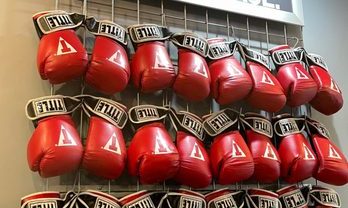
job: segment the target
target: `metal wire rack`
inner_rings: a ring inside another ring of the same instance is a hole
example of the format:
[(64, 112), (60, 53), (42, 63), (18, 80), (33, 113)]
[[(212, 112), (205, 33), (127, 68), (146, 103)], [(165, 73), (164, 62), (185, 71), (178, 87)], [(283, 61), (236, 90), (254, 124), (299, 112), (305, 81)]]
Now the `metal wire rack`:
[[(299, 46), (303, 46), (302, 27), (247, 16), (190, 5), (175, 1), (153, 0), (133, 0), (129, 1), (119, 0), (54, 0), (55, 9), (59, 9), (71, 12), (81, 12), (88, 16), (94, 16), (99, 19), (109, 19), (121, 25), (126, 26), (139, 23), (153, 23), (167, 26), (173, 32), (186, 30), (191, 31), (208, 38), (215, 37), (223, 37), (228, 40), (235, 39), (266, 55), (268, 49), (276, 45), (283, 44), (288, 44), (293, 47)], [(134, 192), (141, 189), (154, 190), (167, 190), (179, 188), (179, 186), (170, 182), (156, 185), (139, 185), (139, 182), (134, 178), (130, 178), (126, 172), (118, 179), (114, 181), (110, 181), (99, 179), (89, 175), (83, 170), (79, 170), (76, 173), (48, 179), (43, 179), (42, 185), (42, 189), (47, 190), (55, 190), (63, 192), (73, 189), (77, 191), (89, 189), (96, 189), (115, 194), (117, 196), (121, 196), (129, 192)], [(130, 86), (125, 93), (111, 97), (120, 101), (129, 107), (141, 102), (155, 102), (165, 104), (169, 103), (179, 109), (187, 109), (199, 115), (203, 115), (217, 110), (221, 107), (212, 100), (205, 101), (196, 105), (191, 110), (189, 104), (177, 97), (169, 91), (165, 91), (159, 96), (155, 96), (151, 95), (141, 96), (134, 91)], [(235, 184), (228, 187), (235, 189), (251, 187), (259, 187), (275, 189), (281, 185), (280, 181), (274, 184), (260, 184), (256, 182), (251, 181), (243, 183)], [(85, 46), (90, 54), (93, 47), (93, 41), (94, 37), (86, 32), (84, 28), (78, 31)], [(83, 138), (86, 134), (87, 124), (87, 120), (81, 111), (78, 119), (80, 120), (80, 132)], [(177, 50), (175, 46), (168, 43), (168, 49), (174, 64), (177, 60)], [(308, 105), (297, 109), (287, 109), (283, 110), (293, 113), (308, 113)], [(205, 192), (210, 191), (221, 187), (213, 182), (212, 185), (198, 191)], [(69, 88), (59, 89), (60, 86), (51, 86), (51, 94), (55, 94), (55, 89), (60, 92), (70, 90)], [(82, 84), (77, 86), (80, 92), (88, 91), (81, 80)], [(231, 107), (239, 108), (245, 104), (243, 103)], [(131, 54), (134, 52), (129, 43), (129, 49)], [(127, 140), (131, 139), (126, 136)]]

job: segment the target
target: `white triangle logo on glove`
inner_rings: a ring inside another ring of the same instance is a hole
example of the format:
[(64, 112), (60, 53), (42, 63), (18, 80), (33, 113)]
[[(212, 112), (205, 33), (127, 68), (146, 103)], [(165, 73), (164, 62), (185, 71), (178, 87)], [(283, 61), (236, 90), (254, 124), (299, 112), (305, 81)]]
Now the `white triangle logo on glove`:
[(331, 84), (330, 88), (339, 93), (341, 93), (338, 86), (332, 78), (331, 79)]
[(59, 39), (58, 46), (57, 50), (56, 55), (62, 55), (66, 54), (75, 53), (77, 52), (75, 48), (64, 39), (61, 36)]
[(340, 156), (334, 147), (330, 144), (329, 145), (329, 156), (330, 158), (341, 159), (342, 160), (341, 156)]
[(275, 85), (271, 78), (269, 76), (264, 70), (263, 72), (262, 78), (261, 82), (266, 84)]
[(303, 143), (304, 156), (304, 160), (315, 160), (315, 158), (312, 152), (306, 145), (306, 144)]
[(122, 67), (125, 68), (125, 61), (122, 56), (121, 52), (118, 49), (111, 57), (107, 59), (109, 61)]
[(196, 73), (201, 75), (207, 78), (208, 78), (207, 70), (204, 65), (200, 60), (196, 60), (195, 63), (196, 61), (196, 66), (193, 71)]
[(309, 79), (307, 75), (306, 75), (300, 70), (296, 67), (295, 67), (297, 78), (298, 79)]
[(157, 50), (156, 53), (154, 67), (152, 68), (156, 69), (160, 69), (169, 70), (167, 69), (172, 68), (171, 64), (168, 61), (166, 57), (162, 57), (165, 55), (161, 53), (160, 54)]
[(75, 146), (77, 145), (75, 141), (71, 135), (65, 128), (62, 124), (61, 126), (59, 138), (58, 144), (55, 145), (58, 146)]
[(239, 69), (234, 66), (232, 65), (234, 64), (229, 63), (227, 69), (229, 71), (230, 75), (235, 76), (242, 76), (243, 74)]
[(115, 133), (113, 133), (107, 142), (103, 148), (102, 146), (102, 149), (121, 155), (121, 150), (118, 139)]
[(263, 155), (264, 158), (268, 158), (269, 159), (278, 161), (278, 159), (273, 149), (269, 143), (267, 141), (267, 145), (265, 151)]
[(245, 153), (244, 153), (237, 143), (234, 141), (232, 141), (232, 157), (246, 157)]
[(154, 154), (163, 154), (172, 153), (173, 151), (169, 149), (168, 144), (164, 141), (163, 140), (161, 137), (157, 136), (156, 135), (155, 150)]
[(204, 158), (202, 152), (197, 143), (195, 141), (193, 148), (191, 152), (190, 157), (194, 158), (204, 161), (206, 160)]

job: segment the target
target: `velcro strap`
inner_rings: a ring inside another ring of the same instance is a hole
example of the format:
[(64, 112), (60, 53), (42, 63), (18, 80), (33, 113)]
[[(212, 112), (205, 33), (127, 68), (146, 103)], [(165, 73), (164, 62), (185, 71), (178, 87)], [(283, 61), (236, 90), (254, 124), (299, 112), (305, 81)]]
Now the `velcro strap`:
[(86, 208), (95, 207), (99, 207), (116, 208), (120, 208), (120, 206), (118, 203), (116, 198), (110, 195), (101, 192), (95, 191), (87, 191), (85, 192), (79, 193), (74, 200), (75, 200), (75, 202), (70, 204), (69, 208), (72, 207)]
[(283, 137), (294, 134), (301, 133), (304, 129), (305, 125), (304, 124), (304, 118), (294, 118), (290, 117), (292, 118), (284, 118), (279, 120), (274, 123), (274, 130), (275, 134), (281, 137)]
[(158, 207), (165, 208), (206, 208), (206, 203), (204, 199), (204, 198), (189, 194), (173, 192), (169, 192), (162, 198), (160, 203), (158, 206)]
[(233, 109), (227, 108), (225, 109), (215, 113), (210, 116), (203, 122), (203, 126), (207, 133), (211, 136), (215, 136), (229, 129), (233, 130), (237, 130), (239, 126), (238, 125), (238, 112), (234, 111)]
[(264, 118), (256, 116), (247, 116), (243, 118), (241, 118), (242, 123), (246, 125), (247, 126), (244, 126), (249, 128), (253, 131), (263, 135), (269, 138), (272, 138), (273, 136), (273, 130), (272, 123), (268, 120)]
[(22, 198), (21, 199), (21, 208), (27, 208), (42, 207), (46, 207), (59, 208), (63, 206), (64, 202), (64, 200), (60, 198), (59, 192), (55, 192), (51, 191), (52, 192), (47, 191), (45, 192), (40, 192), (28, 195)]
[(310, 195), (311, 199), (315, 201), (316, 203), (317, 204), (328, 207), (335, 207), (337, 208), (341, 207), (341, 202), (340, 197), (337, 192), (332, 189), (327, 188), (323, 188), (321, 189), (314, 189), (310, 191)]
[(127, 35), (126, 37), (127, 32), (126, 29), (119, 25), (113, 22), (106, 20), (97, 21), (94, 17), (90, 17), (86, 19), (85, 24), (88, 30), (93, 34), (97, 36), (103, 36), (108, 37), (117, 41), (122, 44), (127, 45)]
[[(53, 11), (41, 12), (33, 15), (34, 19), (33, 20), (40, 39), (43, 34), (48, 34), (57, 31), (69, 29), (73, 29), (79, 27), (83, 23), (85, 19), (85, 15), (84, 15), (77, 13), (68, 13), (64, 11), (58, 10)], [(40, 15), (38, 18), (34, 18), (39, 15)], [(40, 13), (44, 13), (41, 16)]]
[(248, 195), (249, 200), (251, 205), (251, 208), (282, 208), (282, 206), (280, 200), (277, 198), (265, 195)]
[(267, 57), (261, 53), (253, 50), (249, 48), (248, 49), (245, 45), (239, 44), (239, 48), (243, 58), (246, 61), (251, 61), (256, 62), (262, 65), (268, 69), (269, 71), (269, 62)]
[(142, 24), (138, 25), (133, 25), (128, 27), (127, 29), (129, 33), (131, 41), (134, 43), (139, 43), (151, 41), (161, 41), (165, 40), (169, 38), (171, 34), (167, 28), (166, 27), (162, 27), (158, 25), (154, 24)]
[(296, 54), (294, 49), (288, 48), (290, 49), (285, 49), (277, 50), (272, 52), (271, 55), (273, 62), (277, 65), (284, 65), (292, 63), (300, 62), (300, 60), (298, 56)]
[(171, 41), (176, 45), (180, 47), (186, 48), (201, 55), (201, 56), (206, 57), (208, 52), (208, 43), (206, 39), (199, 37), (196, 34), (187, 32), (182, 32), (184, 33), (176, 33), (171, 36)]
[(208, 58), (212, 60), (216, 60), (228, 57), (234, 55), (235, 51), (236, 51), (236, 47), (238, 44), (238, 42), (236, 41), (228, 42), (222, 41), (224, 42), (218, 42), (209, 44)]
[(307, 117), (306, 120), (306, 125), (308, 130), (310, 134), (319, 134), (324, 137), (328, 139), (330, 139), (330, 134), (327, 128), (321, 123), (315, 120), (311, 119)]
[(130, 121), (134, 124), (139, 124), (154, 121), (159, 121), (165, 118), (168, 112), (168, 109), (164, 107), (161, 107), (153, 105), (140, 105), (131, 108), (128, 113)]
[(226, 194), (216, 197), (208, 202), (207, 207), (210, 208), (241, 208), (245, 206), (244, 198), (245, 196), (245, 191), (241, 191), (238, 191), (231, 193)]
[(323, 57), (319, 55), (311, 53), (310, 53), (306, 55), (309, 66), (310, 65), (316, 65), (326, 70), (326, 71), (330, 71), (328, 69), (328, 67)]
[(88, 116), (91, 116), (91, 114), (96, 115), (108, 121), (112, 124), (116, 126), (121, 129), (124, 127), (128, 119), (128, 115), (125, 106), (121, 104), (110, 99), (108, 99), (101, 97), (96, 97), (88, 95), (81, 95), (83, 96), (78, 96), (78, 97), (83, 99), (83, 108), (85, 112)]
[(204, 140), (204, 132), (203, 125), (201, 119), (197, 116), (191, 113), (184, 111), (177, 112), (172, 108), (170, 108), (169, 111), (170, 120), (171, 120), (174, 127), (177, 131), (184, 131), (189, 133), (193, 135), (202, 141)]
[(281, 202), (283, 208), (302, 208), (307, 207), (307, 201), (305, 197), (303, 195), (300, 189), (295, 189), (295, 190), (287, 192), (281, 195), (280, 195), (279, 199)]
[(80, 106), (81, 102), (79, 99), (73, 97), (58, 95), (55, 95), (51, 96), (47, 96), (33, 99), (29, 100), (27, 104), (26, 105), (26, 114), (29, 120), (36, 120), (44, 117), (56, 115), (70, 114), (74, 111)]
[(158, 206), (161, 200), (165, 195), (165, 193), (161, 192), (144, 192), (141, 194), (135, 193), (124, 197), (123, 199), (122, 197), (121, 201), (125, 198), (128, 198), (123, 201), (127, 201), (125, 204), (124, 202), (122, 208), (158, 208)]

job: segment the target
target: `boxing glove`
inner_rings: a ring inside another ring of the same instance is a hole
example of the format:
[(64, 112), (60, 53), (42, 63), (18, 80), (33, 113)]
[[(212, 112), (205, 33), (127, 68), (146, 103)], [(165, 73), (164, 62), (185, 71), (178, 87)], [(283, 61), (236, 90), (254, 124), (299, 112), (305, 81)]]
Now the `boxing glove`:
[(165, 208), (181, 208), (185, 207), (190, 208), (206, 208), (206, 202), (203, 195), (197, 192), (192, 191), (184, 189), (180, 189), (178, 190), (172, 191), (168, 193), (162, 198), (158, 207)]
[(291, 208), (308, 208), (307, 204), (307, 200), (299, 188), (298, 189), (296, 185), (291, 185), (278, 190), (275, 192), (279, 195), (279, 199), (282, 205), (282, 207)]
[(170, 136), (161, 120), (162, 120), (167, 116), (168, 109), (166, 108), (150, 105), (141, 105), (131, 108), (128, 113), (130, 121), (136, 125), (142, 124), (142, 127), (137, 126), (137, 130), (130, 143), (127, 154), (128, 156), (128, 171), (130, 175), (137, 176), (141, 184), (149, 184), (161, 182), (170, 178), (173, 178), (177, 173), (180, 164), (178, 152)]
[(273, 137), (273, 130), (272, 123), (268, 119), (263, 116), (259, 114), (253, 113), (246, 113), (245, 116), (240, 118), (244, 131), (247, 141), (248, 146), (252, 155), (255, 166), (254, 171), (253, 178), (258, 181), (265, 183), (269, 183), (273, 182), (279, 178), (280, 174), (280, 164), (281, 162), (278, 153), (273, 145), (271, 141)]
[(65, 204), (64, 200), (60, 198), (60, 196), (59, 192), (51, 191), (47, 191), (43, 192), (40, 192), (28, 195), (21, 198), (21, 208), (26, 208), (43, 207), (62, 208), (63, 208), (64, 204)]
[(207, 64), (205, 60), (208, 50), (208, 44), (206, 40), (197, 36), (196, 34), (187, 32), (182, 33), (176, 33), (171, 36), (171, 40), (178, 48), (178, 72), (177, 76), (173, 85), (173, 89), (176, 94), (188, 101), (201, 101), (208, 97), (210, 92), (210, 84), (211, 80), (210, 75)]
[(311, 190), (309, 192), (309, 208), (337, 208), (341, 207), (341, 202), (340, 197), (336, 191), (332, 189), (318, 186), (313, 186)]
[(137, 207), (146, 208), (158, 208), (160, 203), (162, 199), (168, 193), (164, 192), (152, 192), (145, 190), (144, 190), (122, 197), (119, 201), (122, 208), (133, 208)]
[(242, 58), (245, 60), (246, 68), (251, 78), (253, 83), (253, 87), (247, 98), (247, 102), (253, 107), (270, 112), (277, 112), (281, 110), (285, 106), (286, 102), (286, 97), (284, 91), (282, 87), (276, 78), (272, 75), (269, 65), (267, 57), (260, 53), (256, 51), (250, 49), (245, 46), (240, 44), (239, 46)]
[(89, 126), (82, 163), (82, 167), (92, 174), (109, 180), (118, 178), (122, 173), (125, 167), (126, 161), (126, 145), (123, 136), (122, 129), (126, 124), (128, 117), (126, 110), (126, 107), (121, 104), (109, 99), (99, 97), (87, 96), (83, 96), (83, 108), (85, 112), (89, 117)]
[(210, 184), (212, 180), (212, 176), (210, 168), (210, 162), (208, 154), (204, 147), (204, 137), (205, 137), (201, 119), (197, 116), (188, 112), (181, 111), (177, 113), (174, 109), (170, 109), (170, 119), (176, 131), (176, 144), (179, 155), (180, 161), (180, 166), (178, 171), (174, 179), (181, 184), (195, 188), (201, 188), (206, 187)]
[(45, 80), (49, 80), (50, 83), (55, 84), (59, 84), (82, 76), (86, 71), (88, 60), (87, 52), (80, 41), (74, 30), (80, 26), (84, 20), (86, 16), (75, 13), (67, 13), (59, 10), (57, 11), (46, 11), (35, 14), (33, 16), (34, 25), (40, 39), (37, 55), (37, 65), (41, 78)]
[(76, 108), (80, 106), (80, 100), (72, 97), (57, 95), (53, 96), (47, 96), (29, 100), (26, 106), (26, 114), (29, 119), (35, 121), (36, 128), (31, 137), (28, 143), (27, 150), (27, 159), (29, 167), (32, 171), (38, 171), (43, 178), (57, 176), (76, 170), (79, 166), (82, 158), (83, 150), (79, 135), (76, 129), (74, 122), (69, 114), (71, 114)]
[(345, 185), (348, 181), (348, 165), (347, 160), (345, 156), (342, 152), (330, 139), (329, 131), (325, 127), (324, 125), (319, 122), (309, 118), (307, 118), (306, 121), (307, 131), (310, 136), (312, 146), (317, 156), (319, 164), (318, 169), (314, 174), (314, 178), (318, 180), (329, 184), (336, 185)]
[(294, 50), (287, 45), (281, 45), (273, 48), (269, 50), (271, 56), (274, 64), (276, 66), (277, 72), (276, 78), (278, 79), (284, 90), (287, 97), (287, 104), (291, 107), (295, 107), (300, 105), (305, 104), (312, 100), (315, 96), (317, 92), (317, 84), (302, 65), (300, 61), (301, 59), (296, 54)]
[(96, 36), (93, 50), (90, 63), (87, 70), (85, 79), (86, 83), (102, 93), (109, 94), (113, 94), (121, 91), (125, 89), (129, 80), (130, 74), (130, 70), (127, 53), (125, 48), (127, 47), (127, 41), (126, 30), (119, 25), (107, 20), (101, 21), (96, 20), (93, 16), (85, 21), (88, 31)]
[(215, 138), (210, 149), (210, 158), (213, 176), (214, 176), (219, 184), (231, 184), (245, 180), (252, 176), (254, 171), (254, 164), (252, 156), (244, 140), (239, 131), (238, 113), (228, 108), (211, 115), (203, 122), (204, 128), (208, 134)]
[(176, 73), (164, 44), (164, 41), (169, 38), (170, 34), (166, 28), (151, 24), (143, 24), (139, 25), (134, 25), (127, 28), (136, 53), (132, 56), (131, 65), (131, 78), (135, 87), (142, 92), (152, 92), (170, 87), (171, 87), (175, 79)]
[(305, 123), (304, 118), (294, 118), (287, 114), (283, 114), (273, 118), (274, 125), (273, 123), (274, 132), (276, 135), (276, 141), (278, 145), (278, 151), (281, 161), (281, 176), (286, 182), (291, 183), (296, 183), (311, 177), (317, 169), (317, 159), (309, 143), (306, 139), (302, 133), (305, 127)]
[(253, 188), (247, 190), (247, 202), (249, 206), (247, 207), (252, 208), (263, 208), (267, 207), (272, 208), (282, 208), (280, 200), (277, 198), (279, 197), (278, 194), (267, 190), (255, 188)]
[(208, 57), (209, 69), (211, 77), (211, 86), (210, 84), (212, 98), (213, 97), (216, 102), (222, 105), (230, 104), (243, 99), (249, 94), (252, 88), (252, 81), (250, 77), (246, 71), (237, 60), (233, 55), (236, 51), (238, 43), (235, 41), (231, 42), (227, 42), (221, 38), (211, 38), (213, 39), (208, 39), (209, 47)]
[(324, 60), (321, 56), (314, 54), (306, 54), (308, 68), (311, 75), (317, 84), (318, 88), (318, 91), (316, 95), (310, 102), (311, 106), (320, 112), (326, 115), (330, 115), (336, 113), (342, 108), (343, 104), (343, 98), (342, 93), (335, 80), (331, 76), (329, 72), (328, 68)]
[(94, 190), (87, 190), (85, 191), (80, 193), (76, 195), (70, 204), (69, 208), (71, 207), (88, 208), (93, 207), (97, 208), (102, 207), (118, 208), (122, 207), (117, 203), (119, 203), (118, 199), (109, 194)]
[(207, 204), (207, 208), (242, 208), (248, 206), (245, 202), (246, 193), (242, 190), (237, 191), (233, 191), (226, 188), (224, 188), (209, 193), (205, 195), (205, 197)]

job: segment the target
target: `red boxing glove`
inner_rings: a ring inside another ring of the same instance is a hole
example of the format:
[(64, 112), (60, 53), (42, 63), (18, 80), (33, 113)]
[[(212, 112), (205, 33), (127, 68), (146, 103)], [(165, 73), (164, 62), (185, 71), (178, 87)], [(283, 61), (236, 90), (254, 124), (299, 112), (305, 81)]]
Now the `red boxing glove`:
[(262, 115), (254, 113), (246, 113), (244, 117), (241, 118), (242, 124), (244, 128), (244, 132), (246, 136), (248, 146), (252, 154), (255, 166), (253, 177), (257, 181), (265, 183), (269, 183), (273, 182), (279, 178), (280, 174), (280, 165), (281, 161), (277, 151), (273, 145), (271, 141), (273, 137), (273, 130), (272, 123)]
[(224, 188), (209, 193), (205, 195), (205, 197), (207, 204), (207, 208), (240, 208), (248, 206), (245, 202), (246, 192), (242, 190), (237, 191), (233, 191), (226, 188)]
[(269, 65), (267, 57), (260, 53), (247, 48), (246, 46), (240, 45), (240, 49), (242, 57), (246, 62), (246, 68), (253, 82), (253, 87), (246, 101), (252, 106), (256, 108), (270, 112), (277, 112), (281, 110), (285, 105), (286, 101), (286, 97), (284, 91), (282, 87), (278, 81), (272, 74), (268, 66)]
[(252, 188), (247, 190), (247, 197), (248, 207), (253, 208), (276, 207), (281, 207), (281, 203), (279, 199), (277, 198), (279, 197), (278, 194), (273, 192), (261, 189), (256, 188)]
[(250, 77), (246, 71), (236, 59), (233, 55), (234, 55), (238, 42), (225, 42), (225, 40), (221, 38), (214, 38), (208, 39), (209, 47), (208, 59), (209, 61), (209, 68), (211, 76), (211, 92), (212, 96), (219, 104), (223, 105), (230, 104), (243, 99), (247, 96), (252, 88), (252, 81)]
[(307, 204), (307, 200), (299, 188), (298, 189), (296, 185), (292, 185), (283, 188), (276, 191), (279, 196), (279, 199), (282, 205), (282, 207), (291, 208), (308, 208)]
[(82, 165), (87, 171), (95, 175), (109, 180), (118, 178), (123, 172), (126, 162), (126, 147), (121, 129), (123, 128), (126, 123), (128, 118), (126, 110), (126, 107), (114, 101), (105, 98), (89, 96), (83, 96), (83, 107), (86, 113), (90, 118), (89, 123), (89, 127), (86, 142), (85, 150)]
[(208, 117), (203, 123), (205, 129), (208, 134), (214, 138), (210, 151), (210, 158), (212, 166), (212, 171), (214, 176), (219, 184), (231, 184), (245, 180), (252, 176), (254, 171), (254, 165), (252, 156), (245, 142), (238, 129), (238, 113), (230, 109), (224, 109)]
[(135, 53), (131, 62), (131, 78), (136, 88), (143, 92), (152, 92), (165, 89), (172, 86), (176, 75), (175, 70), (172, 64), (166, 48), (165, 49), (164, 41), (169, 38), (169, 31), (165, 28), (152, 24), (142, 24), (140, 25), (135, 25), (128, 27), (129, 35), (135, 49)]
[(78, 132), (70, 115), (80, 104), (80, 100), (72, 97), (57, 95), (54, 96), (49, 96), (33, 99), (28, 102), (26, 106), (26, 114), (29, 119), (37, 121), (37, 126), (28, 143), (27, 150), (27, 158), (29, 166), (32, 171), (38, 171), (43, 178), (57, 176), (74, 171), (79, 167), (83, 153), (83, 149)]
[(314, 54), (307, 54), (307, 62), (309, 67), (309, 71), (311, 75), (317, 84), (318, 86), (318, 91), (316, 95), (310, 102), (311, 106), (320, 112), (326, 115), (330, 115), (335, 113), (341, 109), (343, 105), (343, 98), (342, 93), (340, 89), (335, 81), (331, 76), (329, 72), (326, 64), (322, 57), (318, 55)]
[(170, 109), (170, 118), (174, 127), (176, 130), (176, 143), (179, 154), (180, 160), (180, 167), (178, 172), (174, 179), (181, 184), (189, 186), (195, 188), (201, 188), (206, 187), (210, 184), (212, 180), (212, 176), (210, 168), (210, 162), (208, 154), (204, 147), (204, 131), (201, 119), (195, 115), (181, 110), (178, 114), (174, 109)]
[(336, 191), (332, 189), (318, 186), (314, 186), (313, 185), (312, 190), (309, 191), (309, 207), (312, 208), (340, 208), (341, 206), (341, 202), (340, 197)]
[(281, 45), (273, 48), (269, 50), (269, 52), (275, 65), (278, 72), (276, 76), (285, 91), (285, 93), (287, 96), (287, 104), (292, 107), (295, 107), (307, 103), (313, 99), (317, 92), (317, 84), (302, 65), (300, 61), (301, 59), (296, 54), (294, 50), (287, 45)]
[(129, 118), (133, 124), (144, 124), (139, 128), (138, 128), (128, 148), (128, 170), (130, 175), (134, 176), (138, 176), (141, 183), (146, 184), (158, 183), (173, 177), (176, 175), (180, 164), (178, 152), (170, 136), (161, 120), (165, 118), (168, 110), (167, 108), (159, 107), (151, 105), (142, 105), (131, 108), (129, 111)]
[(37, 56), (37, 64), (40, 75), (42, 79), (47, 80), (47, 78), (51, 84), (59, 84), (82, 76), (87, 68), (88, 60), (87, 52), (80, 41), (74, 30), (80, 26), (86, 16), (75, 13), (68, 13), (58, 10), (56, 11), (45, 11), (33, 15), (33, 19), (36, 30), (40, 39)]
[(274, 131), (277, 137), (278, 151), (281, 161), (281, 175), (286, 182), (291, 183), (296, 183), (311, 177), (317, 169), (317, 159), (309, 143), (306, 139), (302, 133), (305, 126), (303, 118), (294, 118), (287, 114), (283, 114), (273, 118), (274, 122)]
[(109, 21), (97, 21), (93, 16), (85, 21), (88, 30), (96, 36), (91, 59), (85, 80), (87, 84), (99, 91), (106, 94), (113, 94), (121, 91), (125, 89), (129, 80), (130, 74), (130, 69), (126, 50), (127, 42), (126, 30), (121, 26)]
[(178, 95), (189, 101), (201, 101), (208, 97), (210, 92), (210, 84), (211, 80), (210, 75), (207, 64), (205, 60), (208, 50), (208, 44), (206, 40), (192, 33), (184, 32), (186, 33), (176, 33), (171, 36), (171, 40), (178, 48), (178, 74), (175, 80), (173, 87), (174, 92)]
[(342, 152), (330, 139), (329, 131), (325, 127), (325, 126), (317, 121), (307, 118), (306, 122), (307, 126), (308, 133), (310, 136), (312, 144), (318, 158), (319, 164), (318, 170), (314, 174), (314, 178), (323, 182), (334, 185), (345, 185), (348, 181), (348, 165), (347, 160), (345, 156)]

